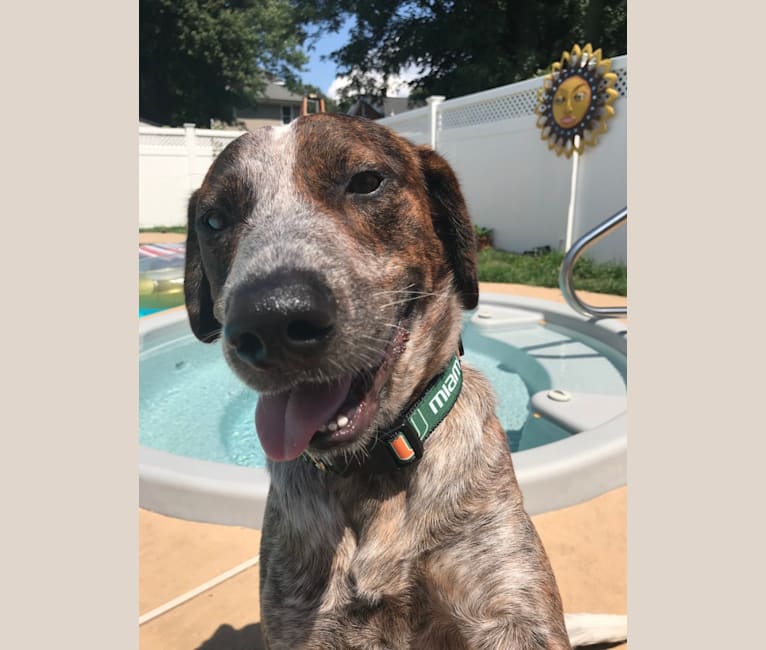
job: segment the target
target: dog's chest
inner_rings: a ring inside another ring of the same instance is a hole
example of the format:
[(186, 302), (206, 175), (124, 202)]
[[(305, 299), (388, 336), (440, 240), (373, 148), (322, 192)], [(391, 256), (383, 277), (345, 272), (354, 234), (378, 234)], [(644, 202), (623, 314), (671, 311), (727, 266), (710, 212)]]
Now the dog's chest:
[(353, 503), (344, 503), (337, 509), (342, 513), (343, 531), (343, 542), (336, 549), (333, 559), (333, 569), (347, 585), (348, 606), (352, 608), (363, 606), (377, 607), (386, 599), (396, 599), (407, 590), (415, 568), (416, 560), (412, 551), (412, 541), (404, 505), (405, 494), (401, 492), (384, 499), (355, 499)]
[[(333, 556), (330, 577), (319, 608), (319, 619), (327, 622), (329, 635), (339, 647), (358, 648), (385, 647), (409, 647), (415, 631), (422, 626), (421, 617), (429, 615), (424, 602), (415, 603), (413, 594), (420, 592), (417, 586), (422, 580), (420, 561), (407, 548), (410, 544), (405, 531), (401, 531), (389, 521), (376, 518), (370, 527), (359, 530), (345, 529), (343, 539)], [(387, 528), (391, 536), (385, 537), (378, 531), (369, 530), (382, 527)]]
[[(301, 542), (288, 548), (277, 531), (284, 532), (285, 519), (272, 531), (264, 528), (264, 535), (269, 537), (269, 573), (266, 577), (262, 597), (265, 616), (275, 619), (313, 620), (311, 638), (321, 647), (320, 639), (345, 640), (343, 644), (332, 647), (374, 647), (374, 639), (399, 639), (392, 647), (406, 647), (423, 611), (412, 600), (415, 587), (422, 579), (420, 565), (403, 505), (404, 495), (372, 500), (358, 499), (350, 507), (344, 500), (325, 493), (322, 505), (316, 500), (313, 508), (301, 508), (300, 536), (294, 530), (288, 537)], [(285, 620), (279, 629), (289, 634), (290, 624)]]

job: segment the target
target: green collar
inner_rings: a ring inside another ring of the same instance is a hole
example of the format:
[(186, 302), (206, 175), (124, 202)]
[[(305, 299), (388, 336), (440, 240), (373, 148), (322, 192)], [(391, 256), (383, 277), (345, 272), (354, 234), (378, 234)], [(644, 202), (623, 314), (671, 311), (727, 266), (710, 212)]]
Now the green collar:
[(377, 436), (368, 457), (362, 461), (352, 460), (342, 469), (317, 459), (307, 451), (303, 455), (303, 459), (323, 471), (327, 471), (343, 476), (348, 476), (358, 470), (370, 474), (378, 474), (396, 471), (415, 463), (422, 457), (425, 441), (447, 415), (454, 405), (461, 391), (463, 374), (459, 354), (454, 354), (443, 372), (432, 379), (419, 400), (406, 413), (395, 426)]

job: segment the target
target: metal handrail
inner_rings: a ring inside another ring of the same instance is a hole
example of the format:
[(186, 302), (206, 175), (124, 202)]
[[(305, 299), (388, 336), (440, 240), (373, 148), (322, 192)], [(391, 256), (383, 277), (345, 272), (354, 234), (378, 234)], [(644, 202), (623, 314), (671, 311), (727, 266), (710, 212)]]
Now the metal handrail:
[(575, 263), (584, 250), (621, 225), (627, 220), (627, 207), (608, 219), (581, 237), (574, 243), (566, 254), (562, 262), (559, 278), (559, 287), (569, 306), (580, 314), (596, 318), (610, 318), (627, 315), (627, 307), (597, 307), (586, 303), (577, 297), (573, 284), (573, 274)]

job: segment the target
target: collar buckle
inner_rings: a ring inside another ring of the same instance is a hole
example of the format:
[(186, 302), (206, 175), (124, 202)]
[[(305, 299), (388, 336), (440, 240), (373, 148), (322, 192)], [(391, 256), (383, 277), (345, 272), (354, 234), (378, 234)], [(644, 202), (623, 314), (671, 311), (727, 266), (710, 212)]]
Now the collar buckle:
[(393, 461), (397, 468), (403, 468), (418, 461), (423, 456), (424, 446), (421, 437), (406, 417), (394, 428), (388, 432), (379, 444), (383, 444), (390, 453)]

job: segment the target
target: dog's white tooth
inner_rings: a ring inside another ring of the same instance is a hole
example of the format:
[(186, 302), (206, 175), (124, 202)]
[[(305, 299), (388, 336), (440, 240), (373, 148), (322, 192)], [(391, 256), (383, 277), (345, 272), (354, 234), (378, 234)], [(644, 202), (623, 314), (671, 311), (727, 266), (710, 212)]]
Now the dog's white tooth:
[(336, 431), (338, 429), (338, 425), (334, 422), (331, 422), (327, 424), (327, 428), (332, 432)]
[(338, 427), (341, 428), (347, 425), (349, 421), (348, 417), (344, 416), (346, 415), (342, 415), (337, 418), (336, 422)]
[(327, 426), (325, 425), (323, 425), (318, 428), (318, 431), (322, 432), (326, 432), (327, 430)]

